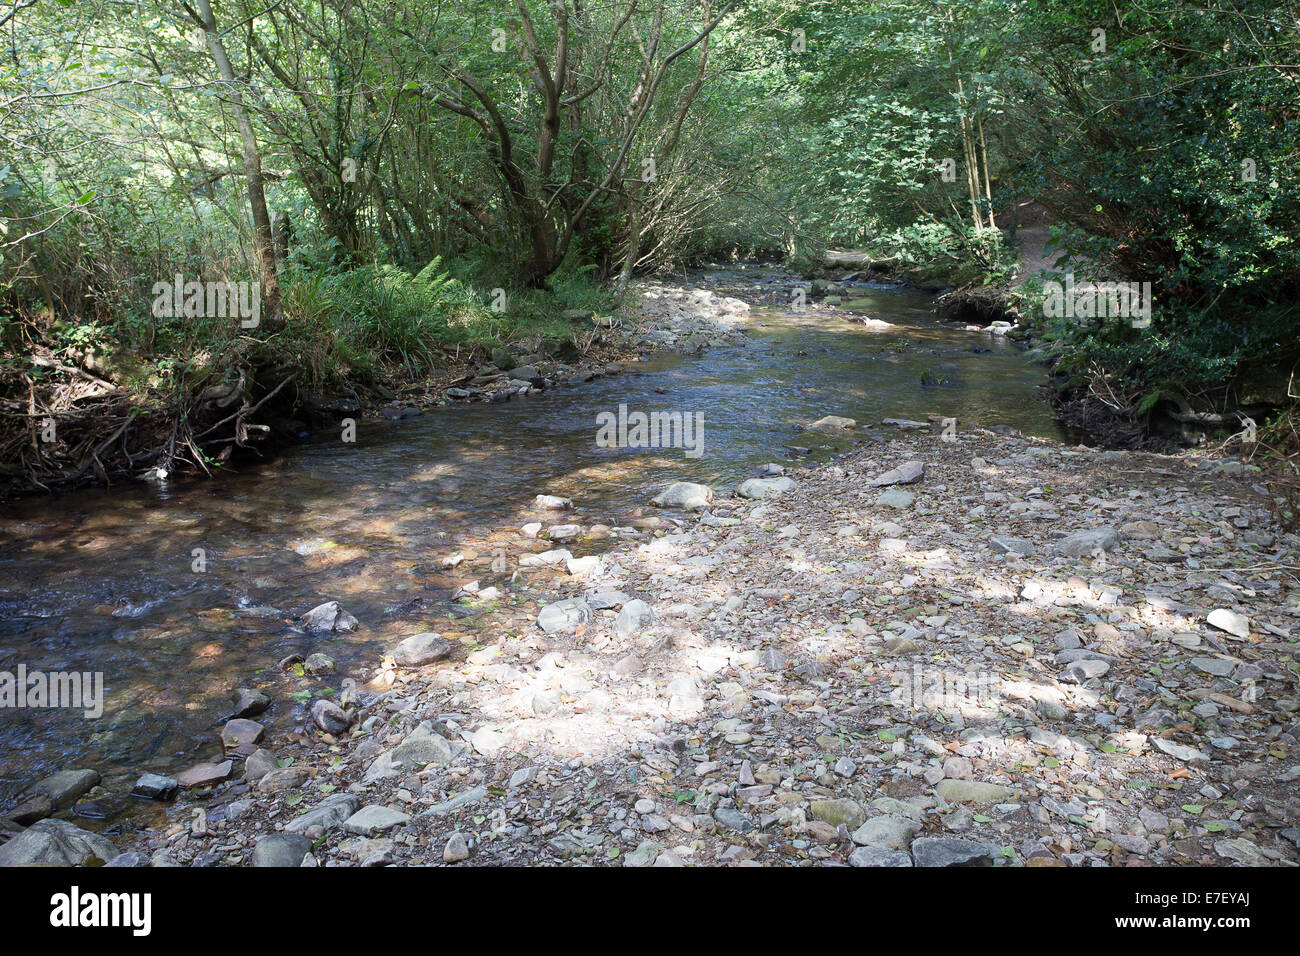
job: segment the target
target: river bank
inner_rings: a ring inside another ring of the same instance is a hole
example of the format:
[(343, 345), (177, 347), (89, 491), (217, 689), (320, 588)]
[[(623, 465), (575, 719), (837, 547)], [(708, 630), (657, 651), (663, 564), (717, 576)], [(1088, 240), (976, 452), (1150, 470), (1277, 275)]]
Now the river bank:
[[(1132, 865), (1210, 863), (1293, 866), (1297, 859), (1296, 745), (1296, 536), (1271, 529), (1266, 500), (1235, 469), (1180, 458), (1087, 450), (962, 428), (951, 441), (915, 422), (826, 466), (797, 471), (789, 489), (752, 501), (719, 488), (701, 512), (649, 509), (642, 527), (568, 529), (568, 511), (536, 512), (540, 528), (523, 526), (507, 560), (524, 574), (494, 600), (492, 639), (410, 633), (307, 710), (312, 716), (290, 733), (256, 742), (259, 727), (230, 727), (232, 764), (195, 772), (222, 776), (185, 792), (116, 865), (317, 864), (321, 865), (580, 862), (631, 865), (826, 863), (866, 865)], [(11, 861), (37, 834), (0, 850)]]
[[(0, 500), (137, 479), (199, 477), (283, 450), (316, 434), (356, 428), (364, 421), (403, 421), (446, 403), (499, 403), (548, 388), (573, 386), (622, 371), (622, 366), (659, 351), (693, 354), (710, 345), (735, 343), (747, 303), (703, 290), (650, 282), (650, 296), (637, 289), (623, 301), (602, 309), (565, 308), (546, 319), (471, 317), (492, 327), (466, 348), (436, 341), (418, 343), (426, 362), (437, 352), (436, 367), (421, 371), (402, 362), (381, 363), (376, 355), (333, 356), (335, 333), (306, 321), (292, 325), (295, 337), (241, 338), (191, 354), (168, 357), (163, 364), (189, 368), (188, 381), (165, 392), (150, 362), (123, 354), (59, 353), (38, 345), (34, 361), (68, 379), (32, 387), (26, 401), (0, 401)], [(428, 315), (433, 336), (438, 321), (449, 319)]]

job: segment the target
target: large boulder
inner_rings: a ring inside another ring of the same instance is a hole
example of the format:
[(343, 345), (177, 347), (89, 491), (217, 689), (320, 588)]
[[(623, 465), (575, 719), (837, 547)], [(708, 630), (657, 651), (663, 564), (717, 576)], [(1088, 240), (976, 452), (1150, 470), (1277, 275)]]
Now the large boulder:
[(99, 834), (82, 829), (67, 821), (55, 819), (46, 819), (37, 822), (0, 847), (0, 866), (51, 864), (62, 866), (84, 866), (96, 859), (107, 863), (120, 854), (110, 841)]

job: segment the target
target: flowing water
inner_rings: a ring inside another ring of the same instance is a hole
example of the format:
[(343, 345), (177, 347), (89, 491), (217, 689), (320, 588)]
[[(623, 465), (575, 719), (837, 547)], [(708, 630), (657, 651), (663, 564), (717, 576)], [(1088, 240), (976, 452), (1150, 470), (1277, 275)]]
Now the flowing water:
[[(766, 461), (786, 461), (785, 445), (808, 423), (828, 413), (877, 424), (884, 417), (923, 419), (933, 413), (967, 424), (1008, 424), (1031, 436), (1061, 437), (1039, 392), (1045, 376), (1008, 342), (937, 323), (931, 297), (884, 288), (863, 289), (869, 314), (895, 327), (872, 330), (838, 312), (757, 307), (751, 315), (747, 345), (712, 349), (698, 356), (657, 355), (619, 375), (492, 405), (447, 406), (399, 423), (361, 422), (355, 444), (324, 435), (268, 461), (202, 482), (140, 484), (0, 507), (0, 647), (14, 650), (0, 670), (102, 672), (106, 704), (99, 720), (68, 710), (0, 709), (0, 811), (15, 803), (23, 788), (58, 768), (91, 767), (103, 773), (107, 790), (124, 795), (142, 771), (172, 772), (221, 753), (216, 733), (234, 687), (282, 680), (277, 662), (290, 653), (325, 652), (347, 665), (373, 662), (401, 637), (467, 613), (450, 595), (455, 583), (476, 578), (508, 589), (509, 575), (492, 571), (492, 551), (501, 542), (514, 542), (511, 567), (523, 541), (515, 532), (540, 491), (573, 498), (577, 524), (619, 524), (669, 480), (696, 480), (727, 488)], [(681, 449), (632, 450), (596, 446), (597, 416), (625, 404), (630, 410), (704, 413), (703, 454), (688, 458)], [(336, 599), (362, 622), (355, 635), (312, 637), (291, 625), (303, 610)], [(293, 719), (293, 701), (280, 700), (264, 719), (270, 734)], [(84, 809), (88, 814), (133, 819), (124, 798)], [(443, 557), (460, 550), (467, 560), (451, 577), (440, 567)], [(923, 388), (919, 380), (928, 368), (949, 381), (941, 388)], [(703, 279), (744, 284), (760, 274), (735, 273)], [(300, 697), (320, 682), (303, 681)]]

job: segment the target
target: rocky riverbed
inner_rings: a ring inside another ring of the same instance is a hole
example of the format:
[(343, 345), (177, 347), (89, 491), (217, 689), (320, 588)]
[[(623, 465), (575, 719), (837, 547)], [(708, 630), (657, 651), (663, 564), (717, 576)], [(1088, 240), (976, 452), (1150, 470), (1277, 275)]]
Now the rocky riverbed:
[[(488, 594), (476, 584), (474, 556), (441, 556), (465, 572), (463, 604), (488, 607), (494, 624), (474, 640), (414, 629), (367, 669), (334, 677), (337, 693), (318, 694), (290, 732), (268, 736), (257, 718), (265, 706), (283, 707), (291, 674), (329, 663), (289, 659), (237, 695), (212, 759), (173, 778), (142, 779), (136, 790), (165, 800), (156, 826), (117, 844), (49, 814), (96, 786), (94, 771), (69, 771), (45, 783), (0, 860), (143, 865), (411, 865), (469, 864), (999, 866), (1295, 865), (1300, 827), (1296, 650), (1300, 647), (1296, 536), (1274, 527), (1258, 476), (1234, 463), (1084, 449), (930, 422), (839, 423), (829, 425), (859, 444), (830, 464), (786, 473), (777, 465), (735, 489), (679, 484), (625, 525), (600, 523), (577, 502), (544, 496), (506, 540), (511, 583)], [(363, 628), (343, 607), (324, 605), (303, 626)]]

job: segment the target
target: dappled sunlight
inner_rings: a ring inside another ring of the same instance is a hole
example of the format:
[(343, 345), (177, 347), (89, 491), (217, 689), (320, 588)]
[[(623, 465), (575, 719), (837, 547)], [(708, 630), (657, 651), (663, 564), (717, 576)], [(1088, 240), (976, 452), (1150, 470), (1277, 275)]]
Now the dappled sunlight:
[[(6, 554), (41, 561), (46, 589), (24, 609), (49, 614), (56, 579), (71, 607), (90, 589), (103, 597), (75, 614), (68, 637), (113, 624), (108, 728), (79, 750), (124, 784), (141, 763), (164, 771), (219, 757), (213, 722), (248, 675), (281, 699), (265, 717), (269, 748), (309, 768), (308, 803), (348, 785), (411, 736), (413, 721), (436, 722), (449, 741), (450, 761), (398, 768), (401, 790), (365, 785), (372, 797), (407, 801), (420, 812), (535, 771), (539, 780), (651, 778), (698, 809), (733, 807), (822, 858), (809, 801), (847, 789), (863, 804), (895, 792), (950, 819), (964, 786), (996, 785), (989, 818), (1013, 817), (1041, 799), (1106, 834), (1098, 798), (1068, 796), (1077, 779), (1118, 781), (1165, 758), (1151, 741), (1169, 725), (1113, 698), (1104, 679), (1069, 683), (1054, 658), (1053, 633), (1084, 620), (1104, 622), (1131, 593), (1129, 559), (1000, 556), (983, 539), (999, 521), (1021, 522), (1046, 555), (1052, 531), (1076, 530), (1056, 512), (1081, 506), (1103, 514), (1143, 501), (1068, 494), (1071, 476), (1042, 480), (1020, 465), (968, 465), (972, 452), (938, 444), (946, 476), (929, 475), (911, 507), (888, 509), (842, 465), (798, 476), (795, 492), (753, 503), (725, 496), (725, 488), (774, 455), (773, 445), (731, 446), (754, 429), (739, 353), (708, 359), (712, 373), (683, 378), (675, 364), (609, 384), (582, 413), (546, 395), (499, 407), (447, 409), (369, 433), (355, 449), (322, 442), (223, 482), (224, 498), (196, 488), (170, 489), (166, 507), (141, 508), (151, 491), (80, 526), (69, 551), (64, 525), (32, 521)], [(700, 387), (705, 382), (710, 419), (705, 458), (692, 462), (675, 449), (597, 449), (591, 409), (628, 401), (633, 386), (652, 408), (659, 389)], [(1127, 666), (1129, 627), (1200, 635), (1202, 619), (1188, 607), (1152, 596), (1104, 640), (1088, 641), (1118, 667)], [(716, 497), (706, 512), (680, 514), (647, 507), (650, 494), (679, 479), (713, 483)], [(306, 707), (342, 684), (338, 699), (362, 717), (349, 737), (315, 730)], [(307, 634), (297, 622), (304, 610), (336, 599), (361, 622), (348, 634)], [(451, 658), (421, 668), (396, 664), (394, 648), (421, 631), (452, 641)], [(538, 612), (566, 597), (589, 600), (592, 610), (571, 631), (545, 633)], [(817, 389), (770, 418), (789, 436), (830, 410)], [(892, 438), (855, 453), (846, 467), (880, 475), (901, 454)], [(316, 651), (338, 660), (336, 674), (280, 673), (277, 660)], [(633, 598), (648, 601), (653, 619), (623, 631), (618, 617)], [(935, 463), (936, 438), (921, 435), (908, 455)], [(538, 493), (573, 497), (573, 509), (539, 508)], [(1042, 456), (1029, 444), (1028, 457), (1059, 468), (1087, 457)], [(828, 516), (800, 487), (811, 480), (834, 509)], [(762, 782), (735, 787), (741, 759)], [(514, 826), (499, 807), (490, 814), (496, 835)], [(694, 817), (689, 806), (670, 825), (685, 836)], [(209, 572), (189, 569), (195, 547), (205, 549)], [(145, 647), (155, 667), (137, 666)], [(87, 582), (87, 563), (104, 573)]]

